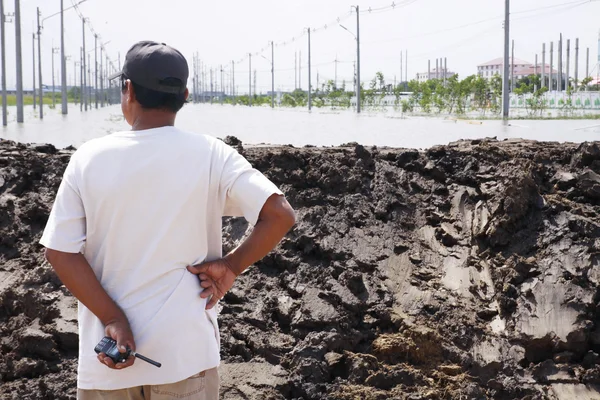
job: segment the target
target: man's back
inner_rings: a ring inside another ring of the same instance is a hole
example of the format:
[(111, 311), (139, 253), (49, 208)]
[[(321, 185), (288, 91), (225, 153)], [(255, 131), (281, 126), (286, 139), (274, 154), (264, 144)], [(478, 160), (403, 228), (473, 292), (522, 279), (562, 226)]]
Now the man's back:
[[(46, 247), (46, 257), (63, 283), (79, 301), (79, 348), (78, 399), (145, 399), (148, 391), (179, 397), (194, 394), (212, 400), (218, 399), (219, 338), (215, 305), (233, 285), (237, 276), (271, 251), (295, 223), (294, 212), (280, 190), (233, 149), (214, 138), (186, 133), (174, 128), (176, 117), (190, 95), (186, 85), (189, 74), (187, 62), (181, 52), (163, 43), (142, 40), (128, 51), (122, 71), (111, 77), (120, 79), (123, 116), (132, 129), (88, 142), (73, 155), (66, 169), (40, 243)], [(245, 216), (254, 228), (237, 248), (222, 256), (221, 216)], [(95, 353), (94, 347), (105, 335), (114, 341), (120, 354)], [(133, 363), (137, 351), (163, 364), (161, 370), (143, 362)]]
[(186, 266), (221, 257), (221, 219), (229, 199), (230, 191), (241, 176), (256, 173), (235, 151), (220, 141), (209, 136), (186, 133), (171, 126), (143, 131), (117, 133), (85, 143), (74, 155), (64, 177), (67, 193), (78, 196), (81, 201), (66, 201), (61, 204), (70, 211), (61, 219), (70, 219), (69, 224), (85, 224), (85, 236), (78, 238), (76, 228), (73, 237), (64, 239), (73, 243), (72, 252), (81, 248), (102, 286), (127, 315), (136, 340), (137, 350), (159, 360), (163, 365), (162, 371), (142, 362), (122, 371), (112, 371), (97, 362), (94, 346), (103, 335), (104, 327), (86, 307), (79, 306), (80, 336), (79, 388), (106, 389), (142, 385), (148, 382), (167, 383), (215, 366), (219, 361), (216, 310), (205, 310), (206, 300), (199, 297), (200, 289), (198, 278), (186, 270)]

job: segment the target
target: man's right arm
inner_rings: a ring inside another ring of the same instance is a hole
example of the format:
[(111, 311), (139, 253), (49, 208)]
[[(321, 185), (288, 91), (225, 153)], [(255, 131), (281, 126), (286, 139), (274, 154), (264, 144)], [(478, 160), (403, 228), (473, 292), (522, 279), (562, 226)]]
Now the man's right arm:
[[(46, 258), (51, 265), (62, 282), (71, 293), (95, 315), (99, 318), (105, 327), (105, 334), (116, 340), (120, 351), (125, 353), (127, 345), (135, 351), (135, 342), (126, 316), (101, 285), (88, 262), (81, 253), (68, 253), (47, 248), (45, 254)], [(99, 354), (99, 360), (111, 368), (123, 369), (134, 363), (134, 357), (130, 357), (125, 363), (114, 364), (111, 359)]]

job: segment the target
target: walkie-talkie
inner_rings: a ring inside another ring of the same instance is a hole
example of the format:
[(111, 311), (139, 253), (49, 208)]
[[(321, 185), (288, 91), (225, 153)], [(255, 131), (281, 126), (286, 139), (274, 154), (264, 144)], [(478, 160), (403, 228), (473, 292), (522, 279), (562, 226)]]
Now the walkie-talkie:
[(118, 350), (117, 343), (115, 340), (109, 337), (104, 337), (96, 346), (94, 350), (98, 354), (103, 353), (110, 358), (116, 364), (121, 362), (125, 362), (127, 358), (131, 355), (142, 360), (147, 362), (155, 366), (160, 368), (161, 364), (140, 354), (133, 351), (128, 347), (126, 352), (122, 353)]

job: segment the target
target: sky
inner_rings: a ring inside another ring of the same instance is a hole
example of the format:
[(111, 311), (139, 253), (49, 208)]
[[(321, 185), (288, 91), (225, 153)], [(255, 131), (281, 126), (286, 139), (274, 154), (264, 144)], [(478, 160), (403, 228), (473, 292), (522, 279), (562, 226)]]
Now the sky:
[[(504, 0), (255, 0), (251, 1), (233, 0), (86, 0), (77, 8), (100, 37), (115, 67), (120, 53), (122, 61), (131, 45), (140, 40), (156, 40), (174, 46), (186, 56), (191, 70), (195, 52), (206, 69), (208, 78), (210, 68), (218, 78), (222, 67), (225, 85), (229, 85), (233, 75), (237, 93), (248, 92), (249, 66), (248, 53), (252, 53), (252, 70), (256, 70), (257, 92), (265, 92), (271, 88), (270, 41), (274, 42), (275, 84), (276, 90), (293, 90), (298, 84), (298, 74), (303, 88), (308, 86), (308, 43), (307, 28), (311, 27), (312, 86), (337, 78), (338, 86), (345, 82), (348, 88), (352, 87), (356, 54), (356, 13), (350, 13), (354, 4), (360, 8), (361, 80), (368, 83), (380, 70), (389, 84), (400, 80), (400, 53), (408, 52), (408, 78), (413, 80), (418, 72), (426, 72), (429, 59), (434, 69), (436, 58), (447, 58), (448, 69), (464, 77), (477, 73), (477, 65), (503, 56), (503, 30)], [(537, 53), (541, 64), (542, 43), (547, 43), (547, 64), (549, 60), (549, 43), (554, 40), (556, 64), (558, 34), (563, 33), (566, 59), (566, 40), (571, 39), (571, 71), (574, 70), (575, 38), (579, 38), (579, 79), (585, 74), (585, 51), (590, 47), (590, 70), (598, 63), (600, 0), (511, 0), (511, 37), (515, 42), (515, 57), (533, 62)], [(31, 88), (33, 71), (32, 38), (37, 6), (43, 18), (60, 11), (60, 0), (21, 0), (21, 15), (24, 88)], [(70, 58), (67, 64), (68, 83), (73, 82), (74, 62), (78, 61), (82, 42), (82, 21), (75, 8), (65, 10), (65, 51)], [(43, 83), (52, 84), (51, 66), (52, 47), (60, 47), (60, 15), (44, 20), (42, 36)], [(6, 23), (7, 87), (16, 87), (15, 23)], [(88, 26), (86, 30), (86, 51), (93, 49), (94, 38)], [(15, 0), (3, 0), (6, 14), (14, 11)], [(301, 59), (301, 73), (295, 74), (295, 59)], [(65, 9), (82, 0), (63, 0)], [(59, 55), (55, 59), (55, 74), (58, 86)]]

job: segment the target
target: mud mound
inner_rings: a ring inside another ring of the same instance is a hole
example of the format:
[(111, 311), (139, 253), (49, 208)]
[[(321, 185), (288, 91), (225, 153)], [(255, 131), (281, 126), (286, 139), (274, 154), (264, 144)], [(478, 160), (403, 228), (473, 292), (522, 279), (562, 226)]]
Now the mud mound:
[[(355, 144), (338, 148), (245, 148), (231, 137), (227, 140), (285, 191), (290, 202), (298, 211), (298, 225), (275, 251), (243, 275), (221, 305), (223, 399), (600, 399), (600, 328), (598, 320), (600, 305), (600, 151), (597, 143), (571, 144), (484, 140), (464, 141), (419, 152), (413, 150), (365, 148)], [(0, 154), (0, 399), (74, 399), (77, 342), (75, 304), (44, 262), (38, 240), (70, 153), (47, 146), (32, 147), (1, 141)], [(231, 249), (247, 234), (248, 225), (236, 218), (226, 223), (224, 249)]]

